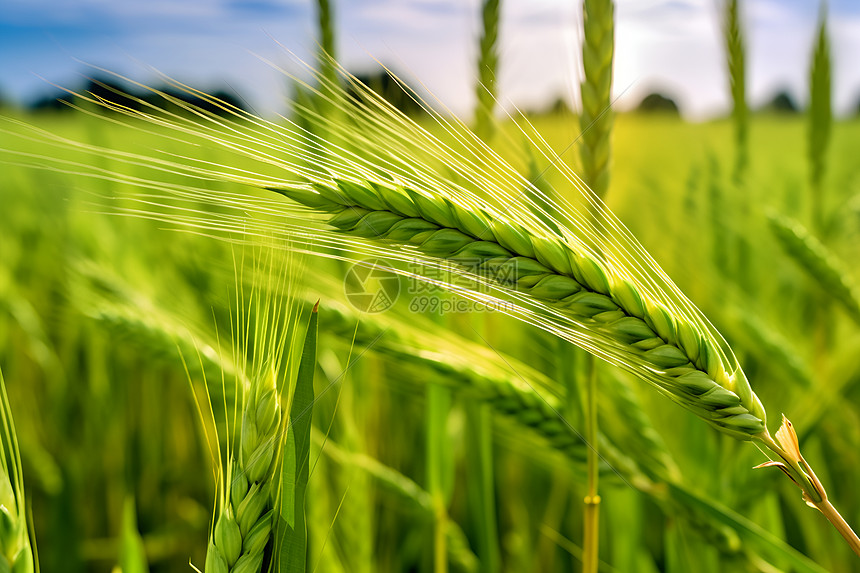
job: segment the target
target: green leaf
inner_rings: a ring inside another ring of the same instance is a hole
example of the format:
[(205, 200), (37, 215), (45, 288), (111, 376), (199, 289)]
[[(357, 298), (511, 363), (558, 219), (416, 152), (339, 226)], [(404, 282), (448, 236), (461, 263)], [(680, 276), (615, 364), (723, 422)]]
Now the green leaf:
[(742, 540), (754, 547), (765, 556), (774, 559), (784, 559), (784, 563), (797, 573), (826, 573), (826, 570), (783, 541), (746, 518), (715, 501), (705, 499), (698, 494), (676, 484), (668, 484), (671, 491), (671, 496), (686, 506), (712, 518), (716, 521), (734, 529)]
[(314, 398), (314, 390), (313, 385), (316, 362), (318, 330), (318, 302), (314, 307), (310, 319), (300, 362), (283, 453), (281, 506), (278, 531), (279, 547), (278, 570), (282, 573), (305, 573), (307, 558), (307, 533), (305, 521), (304, 504), (309, 474), (311, 420)]
[(120, 566), (122, 573), (148, 573), (149, 569), (142, 538), (137, 527), (135, 500), (133, 495), (128, 495), (125, 500), (123, 509), (120, 548)]

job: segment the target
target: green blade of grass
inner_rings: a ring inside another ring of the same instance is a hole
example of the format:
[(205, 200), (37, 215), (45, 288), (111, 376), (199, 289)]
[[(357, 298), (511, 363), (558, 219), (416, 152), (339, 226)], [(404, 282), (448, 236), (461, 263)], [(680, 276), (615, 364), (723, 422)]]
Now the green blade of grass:
[(134, 495), (128, 495), (124, 503), (122, 519), (122, 526), (120, 546), (120, 566), (122, 573), (148, 573), (149, 569), (142, 538), (138, 530)]
[(734, 529), (743, 540), (756, 548), (764, 554), (782, 559), (794, 571), (798, 573), (825, 573), (826, 570), (772, 534), (741, 515), (713, 500), (705, 499), (698, 494), (683, 486), (669, 483), (668, 488), (672, 497), (686, 506)]
[(500, 570), (500, 549), (498, 543), (497, 519), (495, 503), (496, 492), (493, 467), (492, 418), (492, 410), (488, 405), (469, 400), (466, 404), (466, 422), (469, 430), (467, 439), (469, 455), (466, 461), (470, 477), (468, 481), (470, 511), (478, 535), (477, 548), (480, 561), (480, 572), (485, 573), (494, 573)]
[(282, 486), (279, 537), (280, 545), (278, 562), (280, 571), (284, 573), (304, 572), (306, 568), (307, 533), (305, 523), (304, 504), (309, 472), (310, 433), (314, 392), (313, 384), (316, 361), (318, 330), (318, 303), (314, 307), (310, 319), (299, 366), (296, 385), (290, 412), (290, 425), (287, 432), (282, 469)]

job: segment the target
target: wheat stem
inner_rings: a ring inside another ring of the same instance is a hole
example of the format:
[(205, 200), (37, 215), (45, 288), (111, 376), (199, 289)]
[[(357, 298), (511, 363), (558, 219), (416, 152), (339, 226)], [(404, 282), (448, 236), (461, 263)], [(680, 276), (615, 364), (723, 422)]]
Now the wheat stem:
[[(580, 149), (583, 177), (598, 197), (605, 200), (609, 187), (610, 175), (612, 118), (611, 111), (611, 98), (614, 43), (614, 2), (610, 0), (583, 0), (583, 38), (582, 55), (584, 76), (581, 85), (582, 112), (580, 119), (582, 142)], [(599, 513), (597, 431), (597, 391), (595, 358), (589, 354), (587, 361), (587, 370), (585, 392), (585, 408), (586, 440), (590, 447), (587, 463), (588, 482), (584, 509), (583, 572), (596, 573), (599, 560)]]
[[(470, 453), (467, 465), (470, 474), (469, 485), (469, 506), (479, 537), (477, 545), (481, 572), (488, 573), (499, 572), (500, 552), (498, 544), (497, 518), (495, 508), (495, 489), (493, 466), (492, 431), (492, 413), (486, 405), (468, 403), (465, 409), (470, 438), (468, 442)], [(494, 112), (496, 105), (498, 60), (498, 41), (500, 18), (500, 0), (484, 0), (482, 8), (482, 30), (479, 44), (478, 81), (476, 87), (475, 134), (487, 143), (491, 140), (495, 132)]]
[(597, 408), (597, 386), (596, 363), (593, 356), (589, 356), (588, 365), (588, 372), (586, 376), (586, 406), (585, 410), (586, 432), (586, 438), (588, 446), (587, 467), (587, 493), (584, 502), (583, 572), (597, 572), (599, 557), (599, 517), (600, 497), (598, 493), (598, 473)]
[(860, 538), (849, 525), (828, 500), (815, 504), (815, 506), (828, 520), (833, 525), (855, 553), (860, 557)]

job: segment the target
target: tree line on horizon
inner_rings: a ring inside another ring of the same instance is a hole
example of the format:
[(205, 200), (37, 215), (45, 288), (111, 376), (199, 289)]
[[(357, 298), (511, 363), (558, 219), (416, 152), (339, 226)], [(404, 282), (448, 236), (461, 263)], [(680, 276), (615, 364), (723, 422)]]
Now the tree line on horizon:
[[(164, 97), (153, 91), (138, 89), (120, 82), (113, 78), (94, 77), (86, 81), (80, 88), (71, 91), (78, 93), (88, 93), (133, 109), (142, 109), (147, 103), (164, 105)], [(422, 107), (415, 101), (416, 93), (407, 90), (383, 70), (371, 73), (356, 74), (356, 79), (383, 97), (398, 109), (411, 116), (422, 113)], [(218, 115), (226, 114), (215, 99), (228, 106), (249, 111), (247, 100), (233, 90), (222, 88), (207, 92), (211, 99), (205, 99), (174, 87), (164, 86), (156, 90), (173, 100), (197, 107)], [(77, 97), (72, 93), (55, 88), (24, 103), (21, 108), (34, 113), (70, 111)], [(681, 107), (671, 93), (661, 90), (654, 90), (646, 94), (632, 110), (636, 112), (680, 115)], [(788, 89), (781, 89), (755, 111), (760, 113), (797, 114), (805, 111)], [(566, 98), (559, 97), (548, 106), (541, 109), (522, 110), (528, 115), (559, 114), (574, 114)], [(0, 89), (0, 107), (15, 107)], [(851, 116), (860, 115), (860, 97), (858, 99)], [(350, 97), (361, 101), (361, 96), (354, 90), (348, 90)]]

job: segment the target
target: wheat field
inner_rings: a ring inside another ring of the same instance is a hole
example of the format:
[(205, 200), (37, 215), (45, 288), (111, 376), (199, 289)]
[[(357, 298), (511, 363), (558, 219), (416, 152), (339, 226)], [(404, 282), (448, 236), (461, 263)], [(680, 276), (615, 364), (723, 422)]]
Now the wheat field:
[[(585, 0), (580, 91), (583, 109), (507, 116), (494, 111), (497, 67), (504, 64), (504, 37), (498, 35), (505, 0), (481, 2), (475, 121), (414, 107), (399, 111), (337, 64), (330, 2), (320, 0), (317, 11), (321, 54), (307, 83), (295, 79), (290, 109), (280, 118), (260, 118), (177, 82), (170, 94), (112, 78), (147, 99), (128, 99), (113, 91), (76, 94), (71, 113), (0, 108), (0, 384), (3, 388), (0, 494), (0, 571), (297, 572), (745, 571), (860, 572), (860, 453), (860, 291), (857, 260), (860, 122), (831, 115), (831, 54), (823, 15), (811, 52), (809, 111), (792, 115), (746, 109), (742, 0), (720, 3), (733, 113), (697, 124), (671, 113), (611, 109), (614, 1)], [(198, 97), (195, 104), (176, 98), (184, 90)]]

